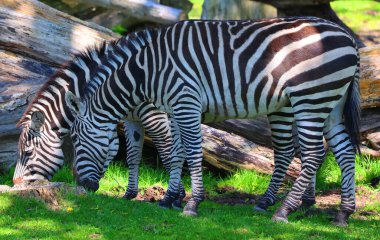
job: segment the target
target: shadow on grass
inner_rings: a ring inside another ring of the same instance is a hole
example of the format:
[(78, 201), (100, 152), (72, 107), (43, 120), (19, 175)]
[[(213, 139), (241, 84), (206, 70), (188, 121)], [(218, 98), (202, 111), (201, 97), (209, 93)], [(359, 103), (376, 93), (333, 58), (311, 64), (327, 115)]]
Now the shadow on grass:
[(291, 223), (287, 224), (279, 223), (274, 223), (270, 220), (274, 210), (267, 213), (252, 212), (252, 205), (238, 205), (232, 206), (220, 205), (213, 202), (207, 201), (200, 206), (200, 217), (189, 217), (183, 216), (180, 211), (160, 209), (155, 203), (148, 203), (126, 200), (98, 194), (90, 194), (86, 196), (75, 196), (71, 194), (63, 195), (61, 202), (62, 206), (61, 210), (55, 211), (49, 210), (44, 203), (31, 199), (25, 199), (12, 195), (0, 195), (0, 218), (1, 222), (0, 239), (96, 239), (195, 239), (258, 239), (262, 238), (273, 239), (377, 239), (378, 233), (379, 221), (375, 220), (362, 221), (355, 219), (350, 219), (350, 226), (344, 230), (330, 225), (329, 215), (325, 214), (310, 215), (302, 218), (299, 213), (293, 214), (290, 218)]

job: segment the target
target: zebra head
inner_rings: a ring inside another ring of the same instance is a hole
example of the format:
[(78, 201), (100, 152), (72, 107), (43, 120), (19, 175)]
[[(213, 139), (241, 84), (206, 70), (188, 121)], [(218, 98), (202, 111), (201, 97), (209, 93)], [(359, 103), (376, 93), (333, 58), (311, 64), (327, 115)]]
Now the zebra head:
[(113, 151), (113, 149), (117, 149), (119, 144), (117, 136), (116, 125), (109, 124), (96, 121), (90, 117), (90, 112), (86, 107), (86, 101), (82, 101), (71, 92), (67, 92), (65, 96), (67, 105), (70, 109), (75, 117), (75, 119), (71, 127), (71, 135), (74, 148), (75, 159), (73, 165), (74, 174), (78, 185), (83, 186), (88, 190), (95, 191), (99, 188), (99, 182), (110, 162), (116, 154), (117, 151)]
[(39, 111), (35, 111), (31, 113), (28, 121), (23, 122), (19, 124), (23, 128), (19, 140), (18, 150), (19, 154), (19, 158), (17, 162), (13, 180), (14, 184), (18, 184), (30, 182), (40, 179), (46, 179), (50, 180), (51, 178), (63, 164), (63, 153), (60, 146), (61, 146), (62, 142), (57, 131), (50, 130), (52, 127), (45, 120), (45, 115)]

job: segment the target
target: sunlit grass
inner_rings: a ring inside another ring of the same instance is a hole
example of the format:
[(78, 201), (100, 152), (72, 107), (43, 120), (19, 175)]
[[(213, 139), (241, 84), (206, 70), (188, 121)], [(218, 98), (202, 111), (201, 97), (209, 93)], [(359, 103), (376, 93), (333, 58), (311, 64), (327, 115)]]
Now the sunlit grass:
[(351, 0), (352, 1), (346, 0), (344, 1), (332, 1), (330, 4), (333, 9), (347, 26), (348, 26), (356, 32), (363, 31), (380, 30), (380, 2), (364, 0), (357, 1)]
[(217, 186), (220, 187), (228, 186), (232, 186), (238, 190), (244, 192), (253, 194), (263, 194), (268, 186), (270, 180), (270, 176), (258, 173), (256, 171), (244, 170), (239, 170), (236, 172), (231, 174), (227, 177), (219, 180)]
[[(340, 168), (336, 162), (334, 157), (331, 152), (327, 154), (326, 159), (320, 168), (317, 173), (317, 189), (322, 190), (330, 189), (335, 188), (340, 188), (341, 174)], [(374, 177), (380, 176), (380, 160), (372, 159), (368, 156), (363, 155), (361, 156), (357, 155), (355, 161), (355, 177), (356, 185), (368, 185)]]
[(191, 11), (189, 13), (189, 19), (199, 19), (201, 18), (202, 8), (202, 7), (204, 0), (189, 0), (193, 5)]
[[(330, 223), (330, 216), (324, 212), (305, 217), (301, 211), (290, 216), (290, 224), (275, 224), (270, 220), (274, 210), (278, 204), (267, 213), (252, 212), (253, 205), (240, 205), (230, 206), (220, 205), (214, 202), (206, 201), (200, 205), (200, 216), (196, 218), (184, 217), (180, 211), (158, 209), (157, 203), (147, 203), (135, 201), (127, 201), (119, 197), (124, 192), (128, 179), (128, 170), (119, 163), (113, 163), (101, 181), (99, 192), (81, 196), (77, 196), (71, 193), (63, 192), (60, 201), (61, 208), (55, 211), (48, 209), (42, 202), (32, 199), (25, 199), (9, 194), (0, 194), (0, 239), (153, 239), (301, 239), (378, 239), (378, 230), (380, 223), (375, 215), (364, 220), (354, 216), (350, 221), (350, 226), (345, 229), (333, 227)], [(262, 194), (269, 183), (270, 176), (256, 173), (256, 171), (240, 170), (225, 177), (217, 177), (209, 172), (204, 172), (204, 185), (209, 195), (216, 195), (216, 187), (232, 186), (239, 191), (254, 194)], [(334, 188), (340, 185), (340, 171), (331, 155), (331, 153), (319, 172), (318, 180), (319, 188)], [(167, 188), (168, 174), (162, 169), (156, 169), (147, 165), (142, 165), (140, 172), (140, 190), (156, 184)], [(356, 160), (358, 166), (357, 171), (366, 173), (358, 181), (359, 185), (366, 186), (372, 176), (377, 175), (379, 168), (377, 162), (364, 157)], [(71, 168), (66, 166), (54, 177), (54, 181), (65, 181), (73, 184)], [(373, 202), (365, 207), (365, 210), (380, 212), (380, 203)], [(190, 178), (186, 173), (183, 181), (187, 190), (190, 191)], [(9, 179), (1, 178), (7, 181), (11, 180), (11, 175), (7, 175)]]

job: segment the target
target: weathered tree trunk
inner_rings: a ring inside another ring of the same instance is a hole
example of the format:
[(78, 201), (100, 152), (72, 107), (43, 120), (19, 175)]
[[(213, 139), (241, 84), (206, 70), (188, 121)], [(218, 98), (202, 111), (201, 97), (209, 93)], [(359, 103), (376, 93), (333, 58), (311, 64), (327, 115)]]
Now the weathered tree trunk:
[(118, 35), (105, 28), (91, 23), (85, 22), (56, 10), (36, 0), (25, 1), (21, 0), (3, 0), (0, 6), (0, 94), (0, 168), (9, 166), (16, 161), (17, 153), (17, 146), (19, 130), (15, 126), (34, 94), (41, 86), (56, 70), (59, 66), (71, 59), (72, 55), (81, 51), (88, 47), (100, 42), (118, 37)]
[[(118, 36), (106, 29), (90, 23), (84, 22), (55, 10), (37, 1), (33, 0), (27, 2), (20, 0), (5, 0), (0, 7), (0, 68), (3, 72), (0, 76), (0, 162), (8, 166), (17, 159), (17, 143), (19, 130), (14, 127), (36, 91), (54, 72), (63, 62), (70, 60), (72, 54), (83, 50), (89, 46), (104, 40), (112, 39)], [(270, 173), (273, 166), (273, 154), (270, 148), (270, 135), (265, 117), (254, 121), (242, 120), (233, 120), (213, 125), (222, 130), (218, 130), (207, 126), (203, 126), (205, 160), (215, 166), (227, 169), (241, 168), (256, 169), (262, 172)], [(363, 101), (361, 106), (368, 107), (368, 111), (377, 112), (380, 101), (378, 91), (379, 69), (378, 62), (380, 46), (361, 49), (362, 59), (361, 65), (362, 77), (367, 83), (362, 86)], [(364, 126), (367, 131), (380, 124), (380, 114), (376, 115), (371, 114), (367, 119)], [(289, 174), (294, 177), (297, 170), (297, 161)], [(254, 142), (259, 142), (267, 147), (259, 147)], [(236, 133), (243, 136), (237, 136), (230, 133)]]
[[(242, 169), (255, 170), (262, 173), (269, 174), (273, 173), (274, 166), (273, 149), (263, 146), (261, 146), (238, 135), (233, 134), (204, 125), (202, 125), (203, 142), (202, 143), (204, 158), (204, 160), (214, 166), (228, 171), (232, 171), (238, 169)], [(294, 180), (297, 177), (301, 168), (300, 161), (297, 157), (291, 164), (287, 172), (287, 176)]]
[(127, 0), (119, 1), (121, 0), (78, 0), (76, 2), (103, 7), (108, 9), (112, 9), (121, 10), (126, 14), (140, 19), (143, 21), (153, 22), (163, 24), (167, 24), (186, 19), (188, 15), (182, 10), (159, 4), (153, 1)]
[(130, 31), (147, 26), (156, 26), (176, 22), (187, 18), (187, 14), (190, 10), (192, 5), (188, 0), (160, 0), (162, 1), (152, 0), (141, 1), (135, 0), (127, 0), (123, 1), (115, 0), (81, 0), (77, 1), (67, 0), (40, 0), (43, 2), (54, 8), (86, 21), (93, 22), (108, 28), (112, 28), (117, 25), (122, 26), (129, 31)]

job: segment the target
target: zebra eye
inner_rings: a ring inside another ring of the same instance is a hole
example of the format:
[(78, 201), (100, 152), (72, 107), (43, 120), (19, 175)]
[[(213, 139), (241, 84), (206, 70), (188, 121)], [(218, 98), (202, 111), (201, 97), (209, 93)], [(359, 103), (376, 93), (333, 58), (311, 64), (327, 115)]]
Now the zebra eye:
[(33, 150), (34, 148), (34, 146), (32, 145), (28, 145), (30, 146), (25, 145), (24, 150), (24, 152), (29, 152)]

